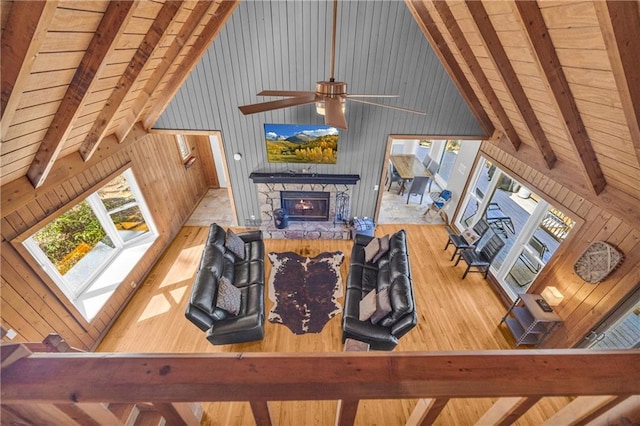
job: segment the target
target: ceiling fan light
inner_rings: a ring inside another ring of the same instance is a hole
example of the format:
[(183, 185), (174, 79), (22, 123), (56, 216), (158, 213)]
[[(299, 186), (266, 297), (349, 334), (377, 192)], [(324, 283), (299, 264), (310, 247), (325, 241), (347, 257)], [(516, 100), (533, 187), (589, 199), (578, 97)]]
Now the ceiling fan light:
[(317, 114), (324, 116), (326, 111), (325, 109), (325, 105), (324, 101), (316, 101), (316, 110)]

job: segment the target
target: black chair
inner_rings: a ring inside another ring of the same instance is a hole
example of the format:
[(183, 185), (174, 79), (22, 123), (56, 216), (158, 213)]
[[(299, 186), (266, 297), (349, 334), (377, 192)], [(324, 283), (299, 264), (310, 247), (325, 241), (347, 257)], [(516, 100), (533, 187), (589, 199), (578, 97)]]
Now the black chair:
[(452, 244), (454, 245), (455, 249), (450, 260), (452, 261), (459, 252), (461, 250), (470, 248), (474, 248), (480, 240), (489, 229), (489, 225), (485, 219), (481, 218), (471, 229), (476, 233), (478, 237), (475, 242), (469, 243), (462, 234), (458, 234), (447, 228), (446, 229), (449, 235), (447, 243), (444, 249), (446, 251), (449, 245)]
[[(479, 272), (484, 274), (484, 278), (486, 279), (491, 265), (493, 261), (505, 244), (503, 240), (496, 234), (492, 232), (493, 235), (475, 248), (464, 249), (460, 253), (455, 265), (462, 259), (467, 263), (467, 267), (462, 277), (463, 280), (469, 272)], [(473, 267), (478, 269), (477, 270), (471, 271), (469, 270)]]
[(420, 195), (420, 204), (422, 204), (423, 197), (430, 177), (424, 176), (415, 176), (411, 182), (410, 186), (408, 190), (407, 204), (408, 204), (412, 194)]
[(402, 186), (403, 180), (400, 176), (396, 171), (394, 165), (393, 167), (393, 163), (389, 162), (389, 164), (387, 176), (385, 184), (389, 183), (388, 184), (387, 192), (388, 191), (389, 191), (393, 183), (396, 182), (400, 183)]

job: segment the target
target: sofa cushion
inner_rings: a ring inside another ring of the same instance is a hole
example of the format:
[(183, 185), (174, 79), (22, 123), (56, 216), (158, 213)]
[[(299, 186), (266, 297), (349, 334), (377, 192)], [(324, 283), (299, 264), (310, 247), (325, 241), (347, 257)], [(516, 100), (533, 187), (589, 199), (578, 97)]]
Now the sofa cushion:
[(229, 228), (226, 233), (225, 247), (233, 253), (240, 259), (245, 259), (245, 245), (244, 241)]
[(359, 320), (364, 321), (369, 320), (376, 310), (376, 291), (375, 289), (367, 293), (364, 298), (361, 299), (359, 307)]
[(220, 277), (218, 284), (218, 291), (216, 303), (217, 307), (226, 311), (230, 314), (235, 316), (239, 313), (241, 304), (241, 291), (236, 287), (225, 277)]
[(372, 261), (374, 263), (376, 263), (382, 256), (388, 252), (389, 248), (389, 236), (388, 234), (379, 239), (379, 249), (377, 253), (374, 257)]
[(364, 250), (365, 254), (365, 261), (369, 263), (371, 263), (378, 252), (380, 247), (380, 243), (378, 239), (379, 238), (374, 238), (365, 246)]
[(392, 311), (392, 309), (388, 292), (389, 288), (387, 287), (377, 292), (376, 301), (376, 309), (374, 313), (371, 317), (371, 323), (376, 324)]
[(396, 322), (414, 309), (412, 292), (410, 279), (405, 275), (401, 275), (393, 280), (389, 289), (389, 295), (392, 309), (391, 313), (380, 321), (379, 324), (385, 327), (392, 327)]

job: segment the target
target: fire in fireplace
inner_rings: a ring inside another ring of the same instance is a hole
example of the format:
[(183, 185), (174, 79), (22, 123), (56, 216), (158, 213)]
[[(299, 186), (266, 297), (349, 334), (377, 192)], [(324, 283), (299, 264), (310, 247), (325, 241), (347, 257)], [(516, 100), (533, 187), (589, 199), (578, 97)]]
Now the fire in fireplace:
[(280, 191), (281, 206), (287, 213), (290, 221), (329, 221), (329, 216), (330, 192), (306, 191)]

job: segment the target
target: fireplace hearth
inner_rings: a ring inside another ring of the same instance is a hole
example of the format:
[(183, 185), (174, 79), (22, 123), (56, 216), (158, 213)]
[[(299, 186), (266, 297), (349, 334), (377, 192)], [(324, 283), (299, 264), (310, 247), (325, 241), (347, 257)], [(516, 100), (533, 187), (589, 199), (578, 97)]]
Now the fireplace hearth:
[(290, 221), (329, 221), (330, 192), (308, 191), (280, 191), (281, 207), (287, 212)]

